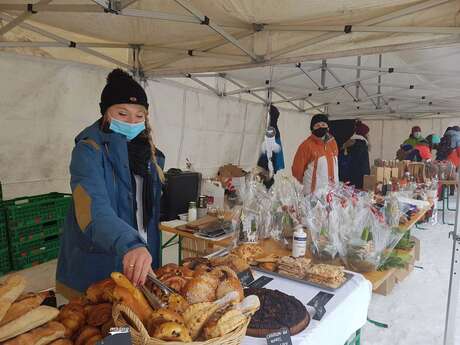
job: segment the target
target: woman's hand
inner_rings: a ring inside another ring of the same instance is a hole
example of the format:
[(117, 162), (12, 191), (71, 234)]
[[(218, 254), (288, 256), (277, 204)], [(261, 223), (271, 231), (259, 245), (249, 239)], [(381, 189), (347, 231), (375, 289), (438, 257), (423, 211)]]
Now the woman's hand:
[(151, 270), (152, 258), (146, 247), (139, 247), (129, 251), (124, 255), (123, 260), (123, 265), (124, 273), (129, 280), (136, 286), (142, 285), (145, 283), (147, 275)]

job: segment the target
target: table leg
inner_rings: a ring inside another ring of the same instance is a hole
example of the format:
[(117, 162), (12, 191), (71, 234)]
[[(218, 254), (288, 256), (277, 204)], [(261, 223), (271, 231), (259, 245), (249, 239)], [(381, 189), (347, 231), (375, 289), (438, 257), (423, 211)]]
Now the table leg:
[(456, 209), (454, 208), (450, 208), (449, 203), (450, 198), (449, 197), (449, 191), (450, 190), (446, 189), (447, 191), (446, 195), (447, 203), (447, 210), (452, 211), (456, 211)]

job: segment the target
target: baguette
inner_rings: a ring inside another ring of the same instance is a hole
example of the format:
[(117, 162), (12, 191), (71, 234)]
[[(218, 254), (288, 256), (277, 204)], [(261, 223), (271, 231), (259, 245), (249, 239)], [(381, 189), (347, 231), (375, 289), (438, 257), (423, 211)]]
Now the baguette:
[(11, 305), (6, 314), (0, 323), (0, 327), (16, 319), (34, 309), (41, 305), (42, 302), (48, 297), (49, 293), (47, 292), (41, 292), (43, 293), (25, 295), (24, 297), (19, 299)]
[(0, 286), (0, 322), (2, 321), (8, 310), (13, 303), (23, 292), (26, 286), (26, 281), (24, 277), (19, 275), (12, 275), (7, 278)]
[(47, 306), (40, 306), (34, 309), (23, 315), (17, 319), (10, 322), (0, 327), (0, 342), (2, 342), (29, 331), (46, 323), (56, 318), (59, 314), (59, 310), (55, 308)]
[(52, 321), (42, 326), (37, 328), (36, 328), (29, 332), (18, 336), (4, 343), (4, 345), (45, 345), (50, 343), (57, 339), (64, 338), (65, 327), (58, 322)]

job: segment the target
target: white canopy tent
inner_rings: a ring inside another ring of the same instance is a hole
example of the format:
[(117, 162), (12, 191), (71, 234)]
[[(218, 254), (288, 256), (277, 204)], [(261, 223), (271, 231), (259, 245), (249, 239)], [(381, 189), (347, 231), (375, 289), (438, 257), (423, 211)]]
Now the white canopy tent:
[[(308, 0), (212, 0), (0, 0), (0, 95), (0, 103), (6, 115), (0, 119), (0, 141), (2, 145), (0, 177), (7, 180), (7, 195), (26, 194), (52, 187), (60, 189), (67, 184), (67, 161), (72, 144), (70, 140), (84, 123), (94, 120), (94, 106), (108, 69), (119, 65), (147, 81), (149, 96), (154, 99), (152, 112), (157, 124), (157, 140), (167, 153), (169, 166), (181, 166), (186, 158), (192, 158), (198, 168), (211, 173), (221, 164), (232, 162), (248, 167), (255, 163), (265, 124), (266, 105), (270, 100), (283, 108), (280, 127), (283, 137), (288, 168), (296, 147), (307, 134), (309, 118), (304, 115), (326, 110), (334, 118), (363, 118), (371, 128), (371, 157), (392, 158), (398, 145), (413, 124), (421, 125), (425, 134), (442, 133), (448, 125), (456, 124), (459, 115), (457, 95), (460, 90), (460, 31), (459, 23), (460, 0)], [(19, 170), (14, 167), (19, 153), (25, 151), (15, 143), (19, 136), (30, 149), (23, 156), (25, 162)], [(18, 58), (10, 52), (42, 58)], [(38, 129), (38, 133), (30, 134), (30, 125)], [(68, 62), (49, 62), (44, 57)], [(212, 146), (217, 139), (222, 144)], [(82, 98), (90, 105), (82, 105)]]

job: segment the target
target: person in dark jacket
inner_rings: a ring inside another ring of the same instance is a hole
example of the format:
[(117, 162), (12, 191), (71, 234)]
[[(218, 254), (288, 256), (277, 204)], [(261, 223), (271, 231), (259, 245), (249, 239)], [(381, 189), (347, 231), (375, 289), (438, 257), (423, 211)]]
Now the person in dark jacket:
[(342, 180), (349, 183), (359, 189), (363, 189), (363, 177), (370, 174), (369, 151), (368, 135), (369, 131), (369, 127), (360, 121), (356, 121), (355, 134), (348, 140), (344, 144), (341, 151), (341, 159), (342, 163), (340, 166), (343, 171), (341, 172)]
[(160, 200), (163, 175), (164, 156), (153, 144), (148, 116), (148, 103), (145, 91), (130, 75), (119, 69), (115, 69), (107, 76), (107, 83), (101, 95), (100, 107), (102, 118), (82, 131), (76, 138), (70, 165), (71, 185), (73, 200), (66, 219), (62, 236), (56, 276), (56, 289), (68, 299), (81, 295), (93, 283), (108, 278), (113, 271), (123, 272), (134, 285), (144, 284), (147, 274), (160, 263), (160, 238), (158, 226), (160, 210)]

